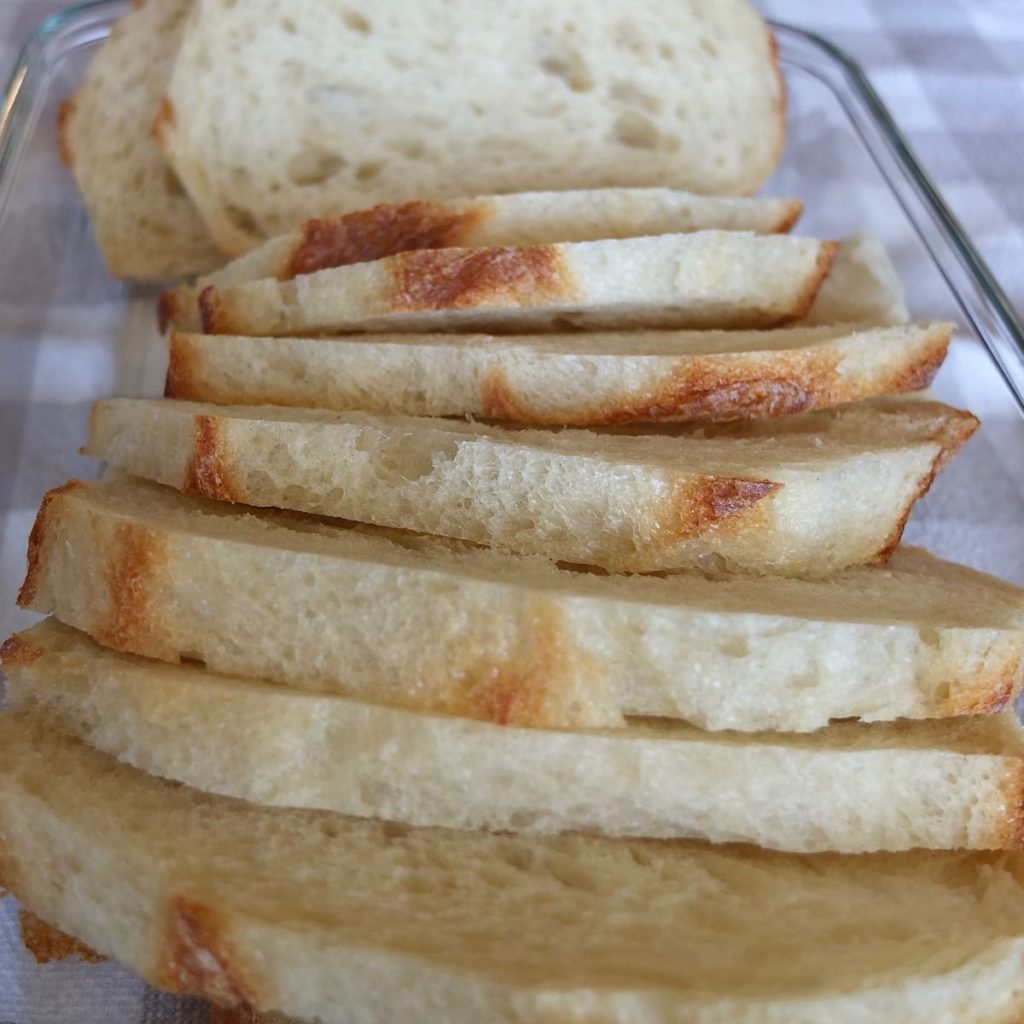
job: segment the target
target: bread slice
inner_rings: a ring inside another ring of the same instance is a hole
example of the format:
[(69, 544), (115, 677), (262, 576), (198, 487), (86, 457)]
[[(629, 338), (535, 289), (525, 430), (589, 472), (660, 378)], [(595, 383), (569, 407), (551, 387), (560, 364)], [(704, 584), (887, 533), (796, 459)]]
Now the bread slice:
[(668, 434), (613, 435), (582, 431), (509, 430), (452, 420), (115, 398), (95, 405), (86, 452), (122, 470), (202, 497), (323, 514), (457, 538), (564, 561), (622, 571), (648, 571), (693, 566), (713, 555), (727, 567), (787, 575), (822, 575), (853, 564), (885, 559), (895, 546), (914, 501), (928, 488), (936, 468), (954, 454), (978, 425), (973, 416), (937, 403), (872, 401), (831, 411), (715, 429), (678, 427)]
[(509, 7), (484, 7), (469, 0), (399, 0), (383, 8), (367, 0), (353, 0), (340, 10), (334, 0), (291, 0), (283, 17), (278, 0), (250, 0), (239, 6), (200, 0), (182, 45), (155, 130), (167, 155), (180, 174), (221, 245), (237, 255), (310, 219), (367, 208), (378, 203), (514, 192), (625, 186), (663, 186), (724, 195), (754, 193), (776, 166), (784, 138), (784, 91), (770, 32), (747, 0), (693, 0), (685, 5), (661, 2), (625, 11), (591, 1), (568, 10), (531, 0)]
[(909, 319), (901, 280), (883, 243), (869, 233), (859, 233), (843, 241), (836, 252), (833, 264), (810, 308), (799, 322), (806, 326), (847, 323), (885, 325), (906, 323)]
[(9, 713), (0, 717), (0, 875), (30, 910), (163, 988), (332, 1024), (363, 1020), (402, 1020), (414, 1024), (540, 1021), (672, 1024), (859, 1024), (872, 1019), (912, 1024), (1015, 1024), (1024, 1009), (1018, 978), (1024, 950), (1022, 855), (1010, 853), (782, 854), (748, 848), (568, 835), (547, 837), (411, 828), (324, 812), (262, 808), (154, 778)]
[(939, 722), (837, 723), (809, 735), (712, 733), (664, 720), (632, 720), (628, 727), (607, 731), (562, 731), (510, 727), (400, 709), (213, 674), (191, 665), (174, 666), (108, 651), (73, 629), (50, 620), (10, 639), (2, 650), (9, 708), (38, 711), (55, 727), (152, 774), (180, 781), (199, 789), (266, 805), (317, 808), (423, 826), (543, 833), (574, 830), (597, 834), (746, 842), (794, 852), (1021, 847), (1024, 843), (1024, 732), (1013, 713)]
[(467, 415), (548, 426), (589, 426), (639, 421), (704, 420), (783, 416), (891, 392), (913, 391), (927, 386), (946, 355), (952, 324), (925, 323), (889, 328), (824, 327), (752, 332), (697, 331), (504, 336), (403, 334), (331, 339), (253, 338), (225, 335), (173, 334), (165, 394), (171, 397), (226, 404), (267, 404), (427, 416)]
[(32, 535), (29, 571), (19, 598), (23, 606), (55, 615), (113, 648), (174, 662), (200, 661), (213, 669), (381, 703), (523, 726), (622, 727), (625, 715), (682, 718), (711, 729), (808, 731), (837, 718), (933, 718), (997, 711), (1010, 703), (1024, 676), (1024, 593), (1019, 589), (912, 549), (898, 549), (886, 567), (851, 569), (823, 583), (773, 578), (680, 576), (666, 578), (606, 576), (557, 569), (541, 559), (510, 556), (439, 539), (265, 511), (233, 512), (225, 504), (183, 497), (166, 488), (126, 479), (102, 484), (71, 483), (47, 495)]
[(405, 252), (376, 261), (329, 269), (283, 281), (268, 278), (204, 290), (200, 296), (202, 327), (208, 333), (275, 335), (388, 330), (495, 330), (512, 333), (576, 328), (701, 327), (769, 327), (798, 318), (806, 312), (830, 266), (837, 244), (783, 235), (757, 235), (741, 232), (701, 231), (688, 234), (529, 246), (470, 249), (451, 248)]
[(90, 64), (80, 89), (62, 106), (59, 126), (61, 150), (85, 201), (103, 257), (112, 274), (124, 278), (168, 278), (205, 271), (224, 261), (200, 216), (150, 133), (151, 121), (168, 82), (191, 0), (153, 0), (135, 5), (119, 21)]
[(375, 260), (404, 251), (450, 247), (484, 247), (554, 243), (643, 236), (716, 229), (771, 233), (788, 231), (799, 217), (803, 206), (797, 199), (711, 197), (666, 188), (608, 189), (521, 193), (450, 200), (415, 200), (309, 221), (293, 232), (275, 238), (189, 286), (183, 285), (162, 295), (160, 302), (161, 331), (172, 325), (181, 329), (199, 329), (198, 295), (207, 285), (220, 287), (263, 278), (290, 280), (299, 275), (348, 264)]

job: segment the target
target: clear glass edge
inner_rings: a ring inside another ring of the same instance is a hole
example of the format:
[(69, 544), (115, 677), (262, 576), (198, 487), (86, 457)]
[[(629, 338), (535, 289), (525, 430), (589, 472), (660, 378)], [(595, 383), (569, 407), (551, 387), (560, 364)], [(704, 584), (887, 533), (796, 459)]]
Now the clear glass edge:
[[(1024, 413), (1024, 326), (986, 263), (928, 175), (859, 64), (849, 54), (819, 34), (778, 21), (769, 22), (781, 42), (807, 45), (833, 65), (863, 110), (857, 111), (844, 104), (861, 138), (969, 321), (991, 356), (1019, 407)], [(20, 156), (38, 112), (39, 89), (32, 72), (45, 69), (48, 48), (64, 31), (84, 29), (93, 23), (98, 30), (108, 29), (114, 18), (130, 6), (129, 0), (93, 0), (64, 9), (43, 21), (23, 45), (4, 91), (0, 112), (0, 227)], [(947, 251), (936, 246), (927, 223), (907, 203), (903, 184), (908, 182), (920, 207), (927, 214)], [(980, 310), (954, 279), (958, 270), (967, 276), (987, 307)], [(889, 172), (884, 160), (887, 156), (902, 174), (902, 180)], [(1001, 338), (987, 321), (986, 313), (1003, 332)], [(956, 265), (949, 264), (949, 254), (956, 258)], [(844, 96), (833, 88), (841, 103)]]
[(130, 7), (130, 0), (90, 0), (84, 3), (73, 5), (46, 18), (29, 36), (21, 48), (0, 100), (0, 227), (2, 227), (6, 206), (22, 151), (35, 124), (44, 74), (49, 66), (50, 49), (67, 31), (78, 36), (92, 27), (96, 30), (84, 41), (89, 41), (108, 34), (113, 21)]
[[(829, 80), (824, 81), (848, 113), (852, 124), (973, 329), (987, 350), (1023, 415), (1024, 411), (1024, 326), (998, 281), (920, 162), (858, 63), (839, 47), (818, 34), (774, 20), (771, 24), (784, 49), (787, 42), (804, 44), (826, 58), (830, 68), (840, 74), (851, 95), (862, 109), (852, 109), (845, 94)], [(964, 275), (980, 296), (984, 307), (979, 309), (957, 278)], [(919, 207), (919, 211), (908, 202), (907, 187)], [(820, 78), (820, 68), (802, 68)], [(900, 173), (892, 174), (887, 159)]]

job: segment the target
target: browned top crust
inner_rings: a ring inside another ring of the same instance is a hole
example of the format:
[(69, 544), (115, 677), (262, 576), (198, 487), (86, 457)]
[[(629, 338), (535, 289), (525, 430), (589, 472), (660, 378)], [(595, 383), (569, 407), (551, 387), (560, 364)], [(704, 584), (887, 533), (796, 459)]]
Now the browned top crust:
[(224, 423), (214, 416), (195, 416), (194, 422), (193, 446), (182, 487), (185, 494), (232, 502), (242, 500), (243, 495), (230, 477), (223, 438)]
[(783, 486), (774, 481), (723, 477), (703, 477), (695, 480), (681, 481), (673, 491), (671, 505), (674, 516), (665, 520), (670, 526), (672, 540), (676, 540), (699, 536), (709, 530), (724, 525), (726, 521), (752, 510), (758, 503), (772, 495)]
[(18, 915), (22, 941), (28, 951), (40, 965), (76, 957), (88, 963), (103, 963), (107, 958), (96, 952), (83, 942), (45, 922), (27, 909), (21, 908)]
[(171, 913), (168, 925), (168, 943), (165, 957), (158, 967), (157, 976), (161, 985), (171, 991), (197, 995), (227, 1007), (243, 1004), (261, 1004), (256, 989), (245, 976), (228, 936), (226, 925), (212, 908), (181, 895), (175, 895), (171, 902)]
[(52, 490), (44, 496), (29, 537), (27, 557), (28, 565), (26, 576), (18, 594), (17, 603), (22, 607), (29, 608), (35, 602), (42, 562), (41, 556), (53, 512), (52, 506), (59, 496), (86, 486), (84, 482), (77, 480), (71, 480)]
[(784, 323), (799, 319), (807, 314), (820, 288), (831, 269), (837, 254), (840, 245), (839, 241), (826, 241), (821, 243), (814, 270), (808, 279), (804, 288), (796, 300), (794, 306), (789, 315), (783, 319)]
[(947, 466), (958, 454), (962, 448), (980, 426), (980, 420), (972, 413), (966, 410), (950, 409), (948, 416), (944, 418), (936, 434), (936, 440), (943, 446), (934, 469), (936, 473)]
[(161, 293), (157, 303), (157, 319), (158, 329), (161, 334), (165, 334), (178, 317), (178, 303), (176, 294), (172, 289)]
[(203, 393), (203, 383), (195, 372), (195, 354), (187, 334), (173, 333), (168, 341), (169, 355), (168, 369), (165, 380), (164, 396), (170, 398), (193, 396)]
[(219, 321), (219, 310), (220, 302), (216, 287), (211, 285), (202, 289), (198, 297), (198, 304), (202, 329), (204, 333), (221, 333)]
[(409, 250), (439, 249), (463, 244), (486, 215), (486, 205), (481, 203), (460, 211), (453, 210), (440, 203), (429, 201), (413, 201), (400, 204), (382, 204), (370, 209), (331, 218), (309, 220), (301, 230), (301, 235), (279, 275), (279, 279), (288, 280), (300, 275), (349, 264), (375, 260)]
[(539, 245), (523, 247), (499, 247), (479, 249), (443, 249), (404, 253), (394, 257), (394, 305), (397, 310), (409, 311), (472, 308), (502, 301), (509, 304), (529, 307), (555, 300), (565, 300), (577, 297), (577, 289), (557, 245)]
[(106, 565), (106, 582), (110, 599), (110, 618), (103, 629), (97, 631), (97, 639), (118, 650), (135, 650), (138, 644), (137, 637), (148, 633), (153, 577), (166, 560), (162, 536), (156, 531), (137, 523), (124, 522), (117, 524), (112, 554)]
[(166, 130), (174, 125), (176, 116), (173, 105), (168, 98), (164, 96), (158, 107), (151, 126), (151, 133), (160, 145), (164, 147)]
[(16, 634), (7, 639), (0, 648), (0, 661), (5, 671), (9, 672), (12, 668), (29, 666), (46, 652), (44, 648), (26, 639), (23, 634)]

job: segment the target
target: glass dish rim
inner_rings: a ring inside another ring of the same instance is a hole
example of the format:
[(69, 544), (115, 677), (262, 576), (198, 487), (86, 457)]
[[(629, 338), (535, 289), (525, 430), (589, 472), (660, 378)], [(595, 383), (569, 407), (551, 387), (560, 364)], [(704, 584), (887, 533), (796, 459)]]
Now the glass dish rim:
[[(1024, 363), (1024, 327), (1006, 293), (928, 174), (859, 63), (839, 46), (820, 34), (782, 21), (768, 19), (773, 32), (801, 41), (833, 62), (843, 74), (844, 79), (872, 119), (890, 153), (925, 208), (930, 212), (944, 242), (950, 246), (1016, 349), (1015, 355)], [(131, 0), (90, 0), (70, 6), (46, 18), (25, 40), (0, 99), (0, 227), (3, 221), (7, 197), (20, 156), (22, 136), (26, 134), (32, 118), (19, 117), (26, 79), (51, 38), (71, 24), (102, 13), (128, 9)], [(1024, 410), (1024, 394), (1006, 370), (1000, 355), (986, 330), (974, 323), (975, 330), (1017, 404)], [(956, 287), (946, 279), (953, 294), (963, 307), (963, 299)], [(938, 256), (926, 246), (935, 265), (942, 272)], [(892, 188), (885, 170), (879, 166), (879, 172)], [(912, 226), (920, 233), (920, 229), (908, 211)], [(875, 155), (868, 141), (862, 139), (874, 159)]]

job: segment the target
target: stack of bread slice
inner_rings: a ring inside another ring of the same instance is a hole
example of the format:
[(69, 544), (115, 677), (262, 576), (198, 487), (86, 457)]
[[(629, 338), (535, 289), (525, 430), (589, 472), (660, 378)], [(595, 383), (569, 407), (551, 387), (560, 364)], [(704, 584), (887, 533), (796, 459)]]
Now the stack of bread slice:
[[(785, 133), (785, 95), (773, 35), (748, 0), (691, 0), (683, 5), (654, 0), (627, 10), (591, 1), (561, 11), (542, 0), (484, 7), (472, 0), (348, 0), (341, 6), (334, 0), (139, 0), (119, 20), (60, 114), (60, 145), (87, 207), (107, 266), (119, 278), (167, 278), (207, 271), (316, 216), (363, 210), (379, 202), (579, 188), (665, 186), (724, 196), (755, 192), (772, 172), (781, 154)], [(436, 235), (437, 223), (420, 225), (440, 245), (471, 235), (473, 244), (491, 244), (486, 225), (473, 229), (474, 204), (469, 203), (455, 234)], [(625, 195), (611, 213), (638, 233), (667, 229)], [(527, 201), (539, 218), (556, 220), (564, 214), (560, 203)], [(551, 224), (536, 241), (579, 240)], [(586, 237), (615, 237), (614, 219), (606, 232)]]
[[(601, 239), (520, 234), (540, 199), (524, 196), (445, 207), (482, 210), (470, 235), (406, 231), (418, 203), (319, 221), (162, 300), (170, 357), (166, 398), (99, 401), (84, 451), (108, 463), (103, 482), (72, 481), (46, 495), (31, 537), (22, 605), (53, 616), (4, 644), (9, 712), (0, 718), (0, 878), (35, 913), (165, 988), (308, 1020), (699, 1022), (1017, 1021), (1024, 1007), (1019, 975), (1024, 945), (1024, 739), (1010, 706), (1024, 676), (1024, 596), (1018, 588), (899, 544), (910, 509), (978, 426), (973, 415), (909, 393), (926, 387), (945, 356), (950, 324), (894, 323), (891, 272), (868, 243), (835, 244), (757, 232), (786, 225), (792, 203), (679, 199), (687, 230), (654, 235), (642, 217)], [(831, 284), (863, 322), (800, 325), (833, 273)], [(535, 220), (565, 226), (586, 209), (570, 196)]]

